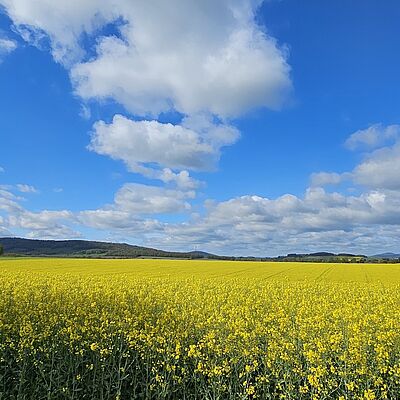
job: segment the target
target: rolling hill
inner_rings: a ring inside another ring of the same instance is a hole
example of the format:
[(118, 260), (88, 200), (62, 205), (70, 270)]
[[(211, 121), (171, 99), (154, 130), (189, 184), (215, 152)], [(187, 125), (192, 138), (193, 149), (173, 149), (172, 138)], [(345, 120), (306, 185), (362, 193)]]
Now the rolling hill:
[(6, 237), (0, 239), (0, 244), (4, 247), (4, 255), (35, 256), (76, 257), (95, 257), (126, 258), (149, 257), (180, 258), (218, 258), (218, 256), (200, 251), (186, 252), (172, 252), (164, 251), (152, 248), (131, 245), (124, 243), (115, 243), (80, 240), (40, 240)]

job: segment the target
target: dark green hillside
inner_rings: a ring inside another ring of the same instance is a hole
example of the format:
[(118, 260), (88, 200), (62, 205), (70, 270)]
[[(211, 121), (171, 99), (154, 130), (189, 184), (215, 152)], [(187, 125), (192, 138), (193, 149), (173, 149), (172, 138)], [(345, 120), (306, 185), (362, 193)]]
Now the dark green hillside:
[(113, 243), (92, 241), (80, 240), (63, 240), (59, 241), (51, 240), (37, 240), (17, 238), (0, 238), (0, 244), (4, 247), (4, 255), (38, 256), (75, 257), (111, 257), (126, 258), (149, 257), (182, 258), (213, 258), (218, 257), (211, 254), (196, 251), (192, 252), (171, 252), (145, 247), (131, 245), (123, 243)]

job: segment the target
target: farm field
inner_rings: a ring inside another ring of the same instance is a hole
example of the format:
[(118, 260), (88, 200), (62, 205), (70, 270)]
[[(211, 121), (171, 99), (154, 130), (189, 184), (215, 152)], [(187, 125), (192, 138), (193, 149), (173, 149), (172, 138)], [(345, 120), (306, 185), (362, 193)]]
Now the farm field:
[(105, 260), (20, 258), (0, 260), (0, 399), (276, 399), (394, 399), (400, 397), (400, 264), (334, 264), (159, 260)]

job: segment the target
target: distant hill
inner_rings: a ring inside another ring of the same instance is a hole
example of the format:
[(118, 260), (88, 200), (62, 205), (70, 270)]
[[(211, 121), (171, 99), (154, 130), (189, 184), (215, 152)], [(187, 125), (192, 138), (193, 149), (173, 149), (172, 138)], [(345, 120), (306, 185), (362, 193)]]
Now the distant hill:
[(59, 257), (98, 258), (161, 258), (194, 259), (232, 260), (243, 261), (266, 261), (289, 262), (326, 262), (345, 263), (354, 262), (358, 263), (369, 262), (373, 263), (380, 262), (400, 262), (400, 254), (390, 253), (384, 253), (369, 257), (362, 255), (358, 255), (346, 253), (339, 253), (337, 254), (323, 251), (312, 253), (290, 253), (285, 256), (272, 257), (232, 256), (221, 256), (201, 251), (181, 252), (170, 252), (148, 247), (139, 246), (122, 243), (118, 243), (82, 240), (42, 240), (8, 237), (0, 238), (0, 245), (4, 246), (4, 256)]
[(359, 254), (343, 253), (339, 253), (337, 254), (329, 252), (317, 252), (313, 253), (290, 253), (285, 256), (280, 256), (275, 259), (278, 261), (313, 262), (336, 262), (341, 263), (346, 262), (364, 262), (367, 260), (367, 256)]
[(400, 258), (400, 254), (399, 253), (385, 252), (387, 253), (383, 253), (371, 256), (371, 258), (386, 259), (398, 259)]
[(112, 258), (127, 258), (150, 257), (177, 258), (218, 258), (218, 256), (204, 252), (197, 251), (189, 252), (172, 252), (164, 251), (152, 248), (131, 245), (124, 243), (115, 243), (80, 240), (39, 240), (5, 237), (7, 238), (0, 238), (0, 244), (4, 247), (4, 255), (35, 256), (77, 257), (88, 257), (93, 258), (97, 257)]

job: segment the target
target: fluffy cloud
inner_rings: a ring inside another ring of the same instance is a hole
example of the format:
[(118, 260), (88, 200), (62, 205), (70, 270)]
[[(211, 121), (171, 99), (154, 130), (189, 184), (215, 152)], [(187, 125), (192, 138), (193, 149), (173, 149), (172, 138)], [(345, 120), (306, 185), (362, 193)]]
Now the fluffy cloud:
[[(184, 118), (180, 124), (162, 123), (156, 120), (137, 121), (116, 115), (110, 124), (100, 121), (95, 124), (90, 148), (100, 154), (124, 161), (131, 171), (186, 189), (196, 188), (201, 184), (191, 177), (188, 171), (210, 171), (216, 166), (222, 147), (233, 144), (239, 137), (238, 131), (226, 122), (227, 118), (239, 116), (254, 108), (265, 107), (279, 110), (291, 89), (290, 68), (287, 62), (287, 53), (256, 21), (256, 12), (262, 1), (256, 0), (181, 1), (173, 0), (166, 3), (160, 0), (145, 2), (138, 0), (121, 0), (101, 1), (91, 0), (67, 2), (43, 0), (0, 0), (21, 36), (30, 43), (45, 48), (48, 40), (54, 59), (68, 68), (76, 93), (84, 99), (112, 99), (136, 116), (155, 117), (165, 111), (177, 111)], [(82, 115), (87, 118), (89, 114), (87, 106), (83, 106)], [(105, 26), (113, 26), (112, 34), (106, 34)], [(92, 40), (93, 47), (81, 44)]]
[(134, 238), (141, 242), (146, 238), (153, 238), (157, 236), (163, 236), (165, 228), (168, 224), (160, 221), (156, 219), (146, 218), (146, 215), (155, 214), (172, 214), (190, 211), (190, 205), (186, 200), (194, 197), (194, 192), (173, 190), (152, 186), (130, 183), (123, 186), (116, 194), (113, 203), (99, 209), (82, 211), (76, 215), (77, 221), (84, 226), (100, 230), (110, 231), (113, 236)]
[[(54, 59), (72, 67), (71, 76), (77, 91), (83, 98), (113, 98), (134, 114), (153, 115), (173, 109), (186, 115), (206, 111), (221, 116), (235, 116), (255, 107), (279, 108), (291, 86), (286, 52), (256, 23), (254, 16), (261, 1), (246, 0), (190, 1), (183, 2), (177, 0), (144, 2), (139, 0), (120, 0), (102, 1), (92, 0), (65, 2), (60, 1), (38, 0), (33, 3), (29, 0), (0, 0), (22, 36), (33, 43), (40, 42), (45, 34), (49, 39)], [(97, 39), (96, 56), (85, 62), (85, 49), (80, 45), (83, 32)], [(117, 36), (101, 36), (101, 27), (113, 23), (119, 32)]]
[(359, 184), (369, 187), (399, 190), (400, 188), (400, 142), (397, 142), (396, 144), (390, 147), (385, 147), (377, 150), (368, 155), (365, 160), (358, 165), (354, 170), (352, 174), (354, 181)]
[[(23, 235), (27, 237), (47, 239), (56, 238), (67, 238), (80, 237), (80, 233), (71, 228), (71, 224), (73, 223), (75, 218), (73, 212), (66, 210), (59, 210), (53, 211), (47, 210), (43, 210), (39, 212), (33, 212), (28, 210), (22, 206), (24, 198), (14, 194), (11, 190), (15, 190), (14, 186), (0, 186), (0, 234), (9, 236), (13, 234)], [(22, 185), (30, 188), (32, 188), (28, 185)]]
[(196, 246), (219, 253), (238, 254), (270, 255), (296, 251), (330, 250), (335, 251), (342, 250), (368, 253), (384, 250), (395, 250), (393, 246), (400, 241), (392, 238), (400, 231), (400, 190), (371, 190), (356, 196), (348, 196), (338, 193), (330, 193), (319, 187), (309, 188), (302, 197), (287, 194), (274, 199), (251, 195), (242, 196), (220, 202), (207, 201), (204, 214), (193, 214), (192, 218), (182, 223), (163, 222), (147, 216), (154, 213), (178, 213), (190, 211), (189, 201), (195, 193), (137, 184), (126, 184), (117, 192), (113, 203), (98, 209), (73, 213), (68, 210), (32, 212), (25, 209), (19, 203), (23, 200), (4, 189), (0, 191), (0, 224), (2, 232), (16, 231), (33, 238), (61, 238), (80, 237), (74, 226), (94, 229), (107, 235), (147, 245), (174, 250), (189, 250)]
[(86, 210), (76, 213), (66, 210), (45, 210), (38, 212), (29, 211), (21, 205), (24, 199), (15, 195), (7, 187), (0, 187), (0, 234), (5, 235), (10, 234), (10, 230), (27, 237), (45, 239), (63, 239), (81, 237), (81, 233), (76, 230), (75, 226), (82, 226), (102, 230), (110, 230), (114, 232), (121, 232), (140, 239), (140, 234), (148, 234), (153, 235), (163, 229), (164, 224), (154, 219), (147, 219), (143, 217), (147, 214), (174, 213), (186, 212), (190, 210), (190, 204), (185, 200), (193, 198), (194, 192), (173, 190), (152, 186), (136, 184), (125, 184), (116, 194), (113, 203), (97, 210)]
[[(102, 121), (98, 122), (94, 125), (92, 137), (89, 148), (99, 154), (106, 155), (124, 161), (131, 171), (140, 173), (150, 178), (160, 179), (165, 182), (175, 182), (178, 186), (188, 188), (195, 187), (196, 183), (190, 178), (186, 169), (195, 170), (209, 170), (213, 169), (220, 156), (221, 147), (231, 144), (236, 141), (239, 135), (238, 131), (229, 125), (215, 124), (203, 117), (189, 118), (184, 119), (181, 125), (165, 124), (155, 121), (135, 121), (124, 117), (117, 114), (110, 125)], [(172, 169), (184, 170), (174, 174)], [(155, 170), (154, 164), (161, 168)], [(190, 127), (195, 126), (195, 131)]]
[(115, 194), (114, 203), (115, 208), (121, 210), (129, 212), (135, 215), (146, 214), (158, 214), (182, 212), (190, 209), (190, 205), (185, 200), (185, 199), (194, 197), (194, 193), (167, 189), (159, 187), (131, 183), (127, 183)]
[[(201, 24), (187, 24), (193, 16), (179, 13), (178, 21), (174, 18), (164, 19), (163, 23), (156, 25), (147, 17), (161, 18), (158, 14), (163, 9), (159, 5), (141, 2), (141, 6), (134, 8), (132, 22), (123, 29), (123, 38), (109, 37), (102, 39), (97, 48), (98, 55), (96, 59), (74, 66), (71, 75), (78, 94), (84, 98), (113, 98), (133, 113), (141, 115), (157, 115), (162, 112), (174, 109), (184, 114), (190, 114), (207, 111), (220, 116), (234, 116), (239, 115), (255, 107), (279, 108), (290, 88), (289, 70), (284, 52), (278, 48), (275, 41), (267, 36), (252, 22), (237, 21), (228, 6), (220, 10), (225, 14), (220, 22), (216, 20), (219, 16), (209, 4), (202, 10), (198, 10), (198, 1), (192, 11), (200, 13), (205, 12), (204, 17), (194, 16), (201, 19)], [(221, 28), (208, 30), (211, 24)], [(158, 33), (153, 29), (157, 26)]]
[(37, 45), (48, 37), (50, 41), (53, 56), (55, 60), (67, 63), (78, 60), (83, 56), (84, 52), (79, 45), (80, 39), (82, 32), (92, 33), (108, 21), (117, 18), (112, 12), (114, 6), (113, 2), (92, 0), (78, 1), (80, 0), (72, 0), (68, 2), (63, 1), (41, 0), (33, 2), (30, 0), (1, 0), (0, 4), (4, 6), (7, 13), (13, 21), (16, 28), (20, 33), (23, 38), (33, 44)]
[(131, 170), (135, 170), (138, 164), (143, 164), (155, 162), (162, 166), (173, 168), (207, 169), (212, 165), (216, 156), (215, 151), (211, 145), (202, 141), (197, 133), (178, 125), (160, 123), (156, 121), (134, 121), (117, 114), (110, 125), (102, 121), (95, 123), (90, 149), (104, 155), (108, 155), (113, 158), (123, 160)]
[(394, 140), (400, 138), (400, 125), (395, 125), (385, 126), (381, 124), (375, 124), (363, 130), (359, 130), (350, 135), (348, 139), (346, 140), (345, 145), (348, 149), (353, 150), (360, 149), (371, 149), (376, 148), (384, 144), (389, 140)]
[(24, 231), (26, 236), (31, 238), (50, 239), (67, 239), (81, 237), (80, 233), (72, 229), (68, 224), (73, 217), (72, 212), (64, 210), (62, 211), (53, 211), (45, 210), (38, 212), (31, 212), (23, 209), (16, 213), (8, 215), (7, 222), (8, 226), (14, 229), (16, 228)]
[[(390, 239), (393, 231), (400, 231), (400, 193), (392, 191), (372, 191), (356, 196), (347, 196), (337, 193), (329, 193), (319, 187), (306, 190), (304, 197), (285, 195), (273, 200), (257, 196), (244, 196), (217, 203), (209, 203), (206, 215), (181, 224), (170, 224), (165, 227), (165, 234), (159, 238), (158, 245), (171, 249), (184, 248), (189, 249), (196, 244), (210, 251), (244, 254), (270, 255), (294, 251), (311, 251), (325, 249), (335, 251), (346, 249), (364, 252), (368, 254), (380, 248), (387, 248), (394, 243)], [(377, 231), (385, 232), (385, 236), (373, 243)]]
[[(346, 147), (351, 150), (362, 149), (371, 149), (363, 154), (363, 159), (352, 171), (343, 173), (329, 172), (322, 172), (311, 174), (311, 186), (324, 186), (330, 184), (338, 184), (346, 180), (350, 181), (354, 184), (372, 189), (383, 190), (400, 190), (400, 125), (393, 125), (385, 126), (381, 124), (375, 124), (364, 130), (357, 131), (349, 136), (345, 143)], [(376, 151), (372, 149), (379, 147)], [(393, 143), (388, 145), (390, 141)]]
[(77, 216), (77, 220), (82, 224), (97, 229), (112, 229), (116, 231), (135, 232), (150, 232), (160, 231), (164, 225), (160, 222), (154, 219), (147, 219), (142, 217), (152, 214), (174, 214), (189, 211), (191, 207), (187, 200), (194, 197), (194, 192), (190, 191), (183, 191), (167, 189), (160, 187), (139, 184), (129, 183), (122, 186), (115, 195), (114, 202), (99, 209), (82, 211)]
[(126, 211), (114, 209), (109, 209), (104, 208), (102, 209), (82, 211), (77, 217), (77, 218), (82, 225), (99, 230), (109, 231), (113, 234), (117, 233), (120, 235), (138, 238), (139, 240), (144, 239), (139, 236), (149, 234), (154, 237), (154, 234), (162, 232), (165, 224), (155, 219), (145, 219), (137, 217)]
[(248, 226), (253, 230), (258, 226), (264, 229), (281, 227), (288, 230), (292, 229), (298, 231), (342, 229), (348, 229), (357, 224), (376, 223), (391, 223), (396, 224), (400, 222), (400, 208), (400, 194), (396, 192), (383, 192), (373, 191), (357, 196), (347, 196), (337, 193), (329, 193), (321, 188), (309, 188), (303, 198), (290, 195), (285, 195), (273, 200), (256, 196), (244, 196), (220, 203), (209, 210), (208, 217), (211, 221), (231, 221), (244, 228)]
[[(273, 199), (252, 195), (243, 196), (220, 202), (207, 202), (204, 212), (183, 223), (160, 222), (148, 215), (183, 213), (191, 210), (190, 202), (199, 183), (190, 176), (191, 171), (210, 171), (216, 167), (222, 148), (235, 143), (239, 136), (238, 131), (227, 122), (253, 108), (263, 107), (279, 109), (291, 88), (290, 73), (286, 51), (256, 23), (255, 15), (260, 1), (243, 0), (189, 1), (90, 0), (65, 2), (45, 0), (0, 0), (24, 39), (42, 47), (48, 39), (54, 59), (67, 67), (76, 92), (84, 99), (113, 99), (136, 117), (142, 116), (149, 120), (134, 120), (117, 114), (111, 123), (100, 121), (94, 125), (90, 146), (91, 150), (124, 162), (130, 170), (178, 187), (174, 189), (126, 183), (115, 195), (113, 203), (95, 210), (30, 212), (21, 206), (21, 199), (4, 188), (0, 188), (1, 230), (19, 229), (32, 237), (62, 237), (74, 235), (73, 225), (151, 239), (150, 245), (183, 250), (198, 243), (205, 249), (220, 252), (264, 255), (288, 251), (337, 250), (343, 248), (369, 252), (374, 248), (381, 250), (400, 244), (400, 163), (399, 126), (375, 125), (352, 134), (346, 142), (346, 147), (352, 150), (362, 149), (370, 151), (354, 169), (344, 174), (336, 172), (318, 172), (311, 177), (312, 185), (302, 196), (286, 195)], [(353, 196), (325, 191), (321, 186), (340, 183), (347, 178), (364, 191)], [(183, 116), (180, 123), (163, 123), (154, 119), (163, 112), (172, 110)], [(82, 38), (94, 44), (91, 53), (81, 46)], [(101, 29), (112, 23), (112, 29)]]

